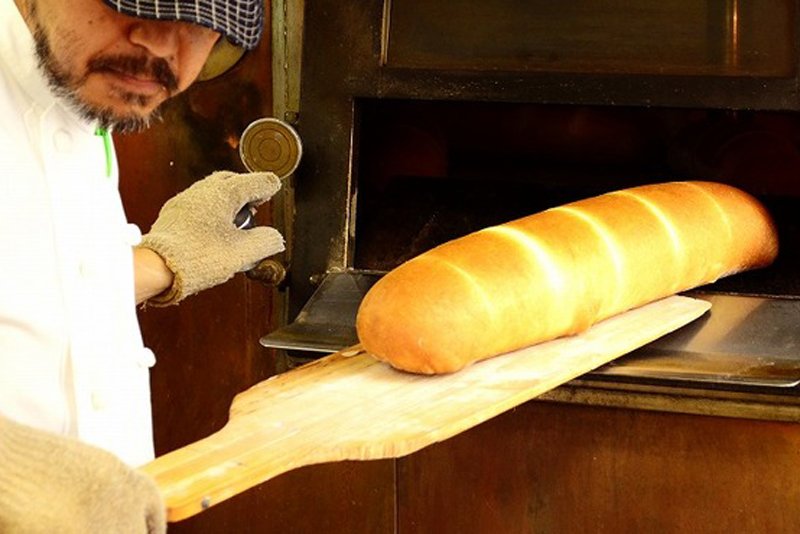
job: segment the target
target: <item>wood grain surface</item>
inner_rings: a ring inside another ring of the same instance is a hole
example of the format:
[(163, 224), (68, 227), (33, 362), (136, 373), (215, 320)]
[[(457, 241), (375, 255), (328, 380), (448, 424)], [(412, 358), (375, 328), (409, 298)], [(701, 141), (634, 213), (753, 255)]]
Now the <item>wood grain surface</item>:
[(709, 302), (680, 296), (673, 296), (604, 320), (580, 335), (558, 339), (486, 360), (451, 375), (427, 376), (399, 372), (353, 346), (295, 370), (267, 379), (237, 396), (232, 403), (229, 422), (221, 430), (201, 440), (167, 454), (142, 468), (155, 478), (164, 495), (170, 522), (187, 518), (282, 473), (307, 465), (344, 460), (368, 460), (404, 456), (464, 431), (637, 348), (698, 318), (710, 308)]

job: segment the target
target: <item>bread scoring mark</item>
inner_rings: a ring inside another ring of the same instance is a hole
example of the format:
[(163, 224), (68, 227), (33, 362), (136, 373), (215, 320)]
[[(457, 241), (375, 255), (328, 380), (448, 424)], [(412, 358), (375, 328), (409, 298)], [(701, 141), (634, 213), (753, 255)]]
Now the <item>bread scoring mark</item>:
[(538, 240), (529, 234), (515, 228), (507, 226), (493, 226), (480, 231), (484, 232), (498, 234), (504, 238), (512, 240), (523, 246), (527, 251), (531, 252), (537, 262), (544, 270), (550, 285), (559, 295), (563, 294), (566, 284), (563, 276), (558, 266), (545, 246)]
[(644, 206), (653, 214), (666, 230), (671, 242), (674, 254), (675, 260), (679, 268), (675, 270), (675, 282), (673, 286), (679, 285), (676, 283), (683, 275), (685, 262), (681, 253), (683, 248), (680, 237), (674, 225), (663, 211), (653, 202), (629, 190), (624, 190), (610, 193), (610, 194), (628, 197), (638, 202)]
[(474, 289), (475, 293), (479, 296), (484, 308), (486, 309), (490, 317), (495, 317), (496, 312), (495, 308), (494, 301), (481, 284), (476, 279), (472, 274), (457, 264), (449, 260), (433, 254), (424, 254), (419, 257), (438, 261), (446, 267), (453, 271), (465, 280)]
[(713, 205), (719, 214), (721, 219), (725, 222), (725, 228), (727, 236), (727, 242), (732, 246), (734, 242), (733, 229), (733, 225), (728, 214), (714, 195), (698, 184), (690, 182), (682, 182), (686, 185), (698, 191), (706, 197)]
[(591, 216), (581, 209), (573, 206), (559, 206), (561, 207), (552, 208), (551, 211), (559, 211), (578, 219), (589, 225), (594, 232), (602, 241), (609, 253), (615, 271), (616, 285), (614, 293), (615, 298), (611, 309), (618, 309), (618, 304), (623, 295), (623, 290), (625, 283), (623, 274), (625, 269), (624, 264), (624, 259), (621, 253), (621, 247), (614, 239), (611, 233), (606, 226), (595, 217)]

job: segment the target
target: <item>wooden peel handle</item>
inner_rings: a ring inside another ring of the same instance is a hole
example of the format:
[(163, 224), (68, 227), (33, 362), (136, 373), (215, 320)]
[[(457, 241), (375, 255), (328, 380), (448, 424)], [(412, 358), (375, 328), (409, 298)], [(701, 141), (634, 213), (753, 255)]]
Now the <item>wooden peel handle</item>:
[[(234, 420), (219, 431), (201, 440), (166, 454), (144, 466), (140, 469), (154, 478), (163, 495), (167, 509), (168, 522), (176, 522), (195, 515), (266, 480), (295, 468), (301, 458), (302, 444), (293, 439), (275, 434), (269, 436), (244, 420)], [(251, 432), (247, 429), (252, 426), (257, 429)]]
[[(229, 421), (223, 428), (207, 437), (157, 458), (140, 469), (154, 478), (164, 497), (169, 521), (173, 522), (185, 519), (271, 478), (298, 467), (337, 458), (323, 457), (327, 452), (320, 446), (326, 443), (330, 427), (320, 424), (320, 405), (324, 405), (325, 392), (315, 393), (331, 374), (349, 374), (378, 363), (366, 354), (357, 362), (350, 357), (353, 347), (320, 359), (299, 368), (263, 381), (236, 396), (231, 406)], [(320, 425), (325, 434), (319, 432)]]

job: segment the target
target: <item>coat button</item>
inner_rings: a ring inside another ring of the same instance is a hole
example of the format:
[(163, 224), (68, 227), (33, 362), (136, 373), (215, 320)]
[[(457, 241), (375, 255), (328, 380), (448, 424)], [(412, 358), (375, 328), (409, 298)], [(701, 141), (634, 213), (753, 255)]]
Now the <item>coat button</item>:
[(98, 391), (94, 391), (91, 395), (91, 403), (94, 410), (99, 411), (104, 410), (107, 406), (107, 400), (105, 395)]
[(136, 246), (141, 242), (142, 236), (141, 230), (139, 228), (136, 224), (129, 223), (124, 225), (123, 234), (125, 243), (131, 246)]
[(156, 361), (156, 357), (152, 350), (148, 348), (144, 348), (139, 351), (139, 354), (137, 360), (137, 364), (142, 368), (149, 368), (155, 365)]
[(79, 275), (83, 278), (88, 278), (91, 274), (92, 270), (90, 264), (85, 260), (81, 260), (78, 265), (78, 271)]

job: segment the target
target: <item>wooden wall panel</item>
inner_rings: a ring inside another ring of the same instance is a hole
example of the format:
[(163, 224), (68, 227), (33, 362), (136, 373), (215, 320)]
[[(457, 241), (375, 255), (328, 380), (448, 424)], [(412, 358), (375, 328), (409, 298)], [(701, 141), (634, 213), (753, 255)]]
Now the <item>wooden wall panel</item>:
[(170, 526), (169, 534), (189, 532), (223, 534), (391, 534), (395, 531), (394, 462), (387, 460), (370, 462), (343, 462), (306, 467), (289, 472), (265, 483), (260, 487), (211, 508), (202, 514)]
[(800, 460), (800, 425), (537, 402), (531, 402), (443, 443), (431, 447), (398, 462), (399, 534), (568, 533), (709, 533), (754, 532), (787, 533), (800, 531), (800, 484), (796, 483)]

